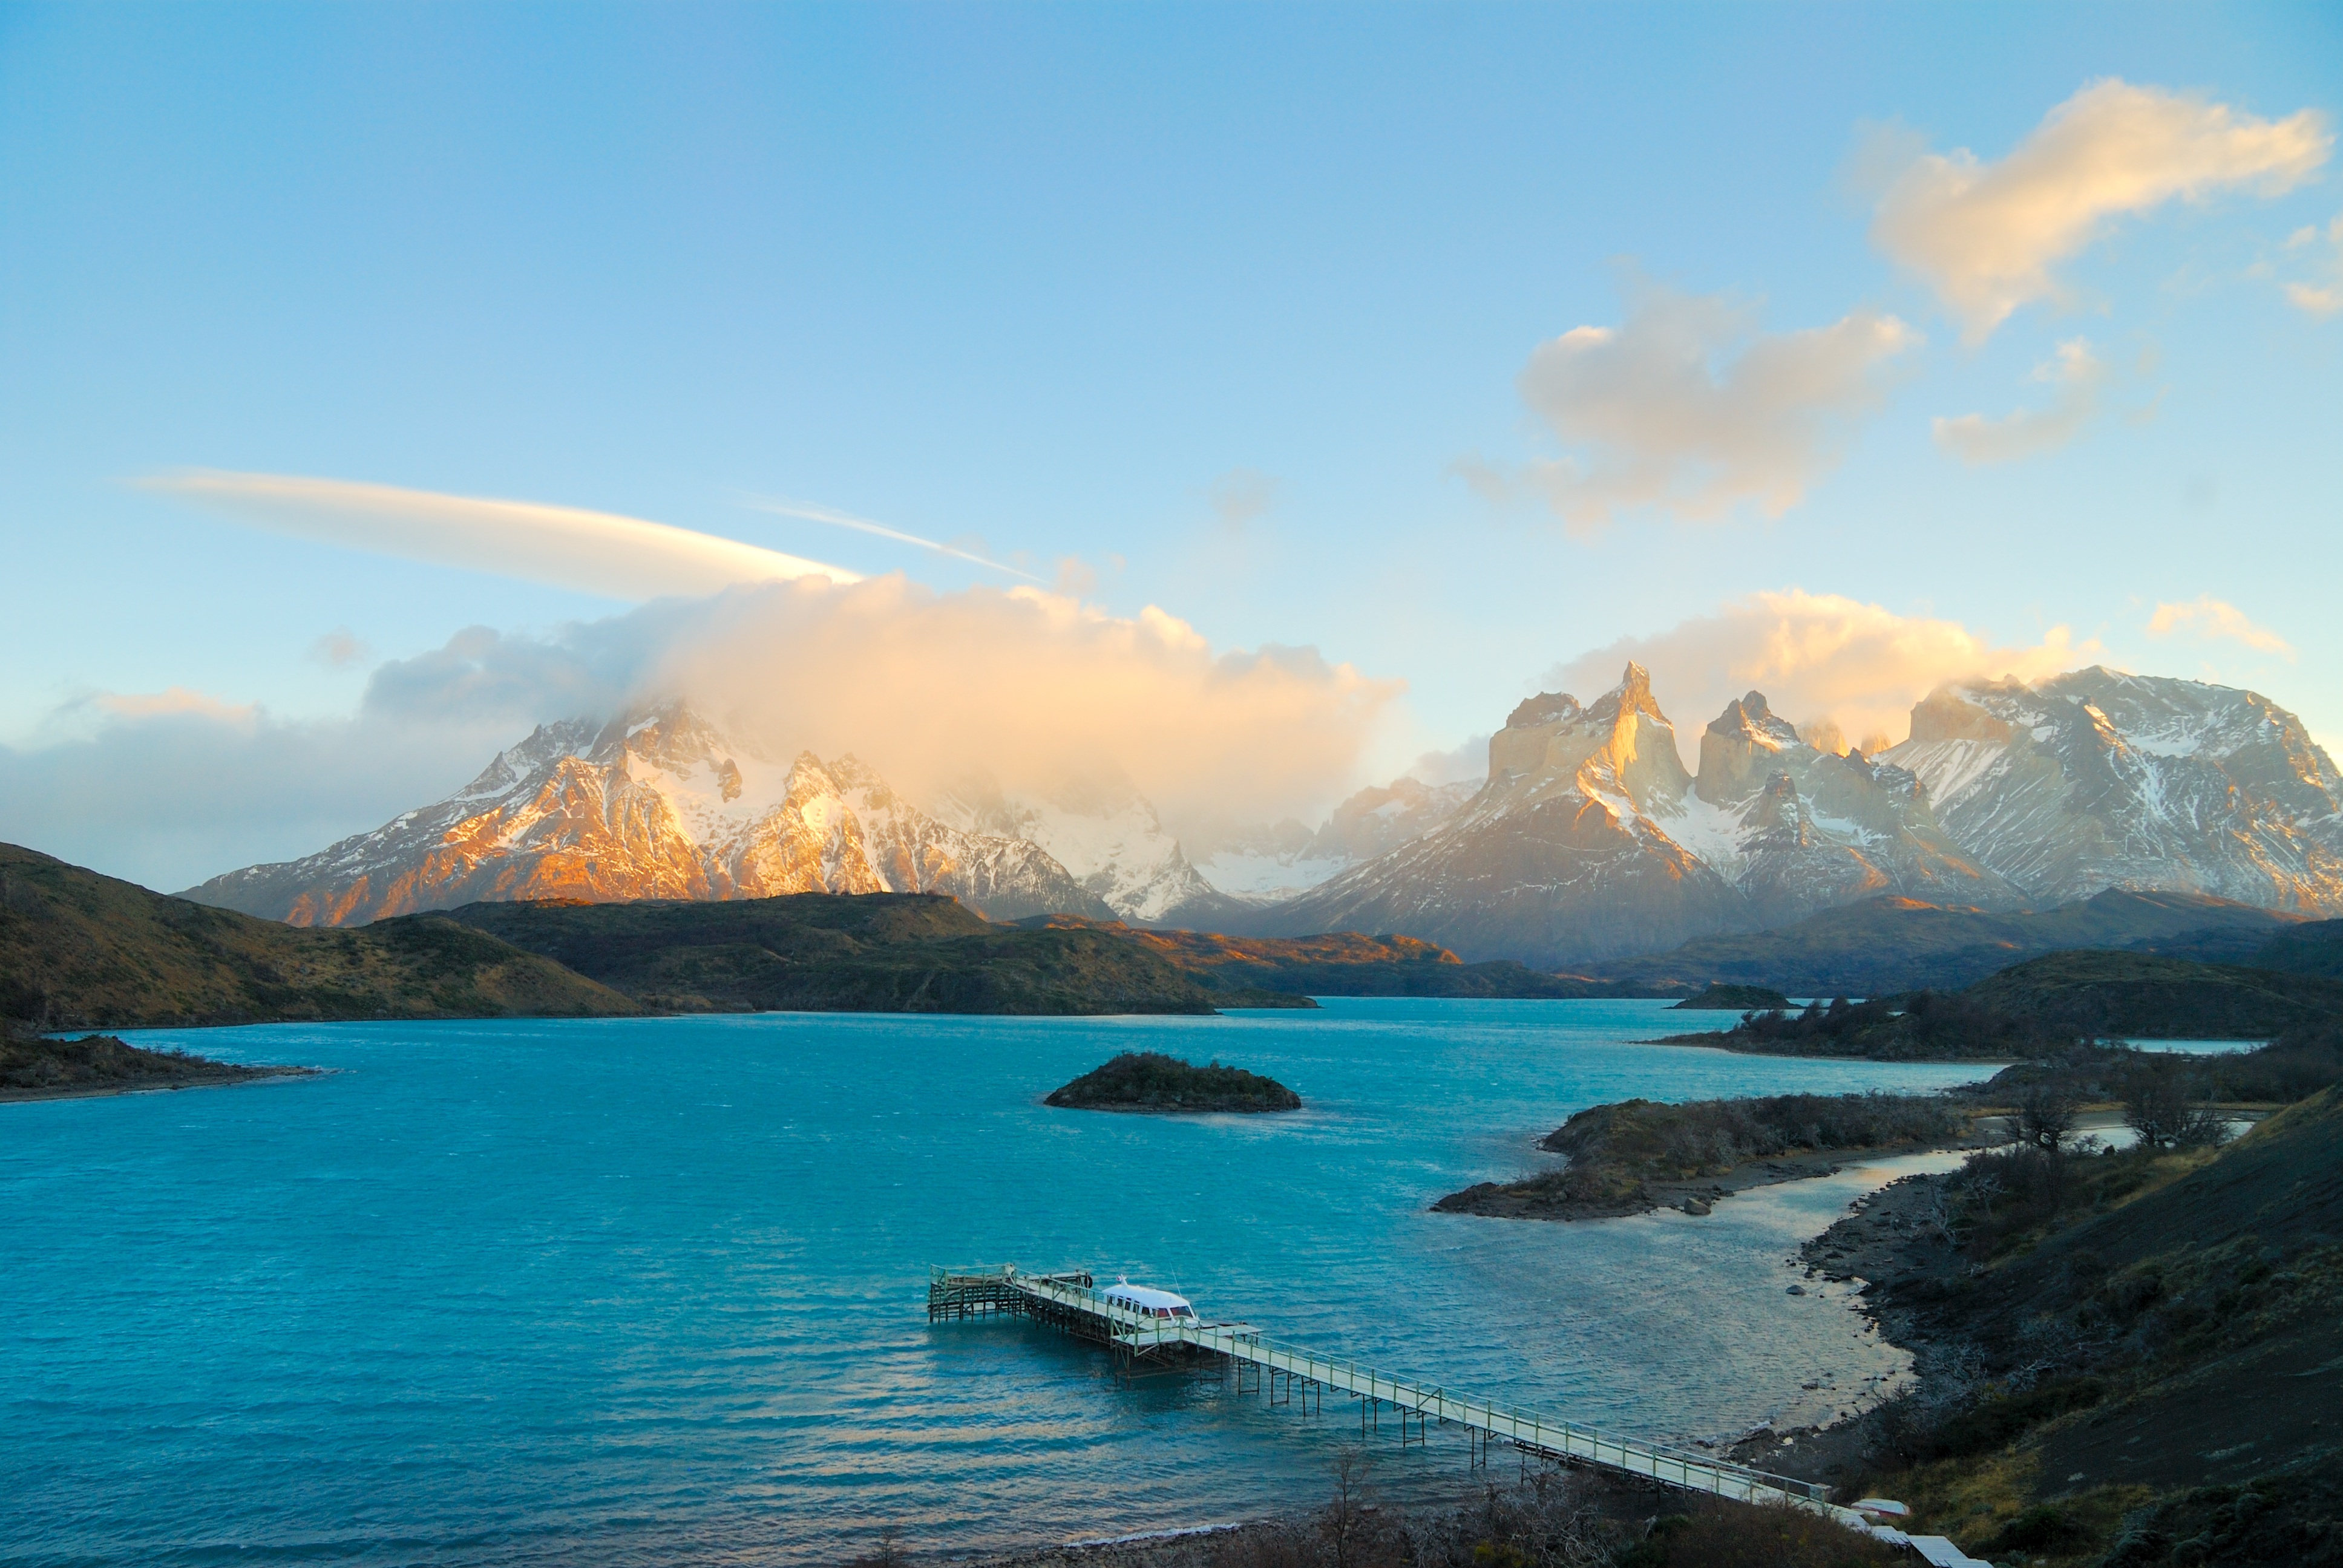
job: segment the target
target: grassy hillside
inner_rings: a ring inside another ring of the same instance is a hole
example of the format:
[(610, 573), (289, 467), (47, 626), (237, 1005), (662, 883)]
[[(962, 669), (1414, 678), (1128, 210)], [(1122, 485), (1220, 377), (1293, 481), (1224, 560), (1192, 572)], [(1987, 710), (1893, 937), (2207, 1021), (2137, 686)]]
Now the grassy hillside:
[(224, 1024), (280, 1020), (598, 1015), (639, 1011), (627, 998), (499, 940), (437, 917), (414, 917), (349, 930), (301, 930), (156, 893), (17, 847), (0, 845), (0, 1015), (44, 1029)]
[(2280, 933), (2243, 961), (2250, 967), (2343, 980), (2343, 920), (2308, 923)]
[(1601, 967), (1596, 974), (1610, 980), (1698, 989), (1711, 982), (1766, 986), (1791, 995), (1867, 997), (1920, 990), (1956, 990), (2025, 960), (2054, 951), (2087, 949), (2153, 953), (2205, 962), (2253, 963), (2259, 950), (2298, 922), (2259, 908), (2189, 895), (2110, 890), (2087, 900), (2036, 914), (2001, 915), (1888, 896), (1832, 910), (1783, 930), (1700, 940), (1670, 952)]
[(2337, 1370), (2343, 1357), (2343, 1099), (2331, 1088), (2281, 1112), (2229, 1147), (2055, 1158), (2039, 1151), (1979, 1157), (1940, 1185), (1946, 1224), (1904, 1227), (1900, 1268), (1876, 1277), (1897, 1338), (1936, 1346), (1937, 1382), (1886, 1413), (1869, 1475), (1854, 1483), (1913, 1503), (1920, 1529), (1949, 1533), (1972, 1553), (2059, 1564), (2314, 1563), (2343, 1559), (2331, 1523), (2343, 1504), (2343, 1471), (2337, 1468)]
[(1335, 933), (1294, 939), (1244, 938), (1199, 931), (1139, 930), (1122, 924), (1058, 915), (1021, 922), (1027, 929), (1080, 929), (1114, 933), (1155, 953), (1209, 989), (1231, 992), (1269, 992), (1292, 995), (1564, 999), (1679, 994), (1682, 989), (1619, 984), (1535, 970), (1510, 960), (1465, 964), (1451, 950), (1411, 936)]
[(991, 924), (947, 896), (804, 894), (726, 902), (646, 901), (604, 904), (561, 901), (479, 903), (449, 912), (448, 919), (558, 962), (660, 1011), (830, 1010), (1031, 1014), (1206, 1013), (1242, 1000), (1203, 988), (1156, 953), (1113, 932), (1081, 925), (1026, 929)]
[(2310, 976), (2125, 952), (2074, 951), (2049, 955), (2014, 966), (1965, 990), (1963, 996), (1984, 1008), (2037, 1019), (2067, 1032), (2167, 1039), (2266, 1038), (2294, 1025), (2343, 1013), (2343, 982)]

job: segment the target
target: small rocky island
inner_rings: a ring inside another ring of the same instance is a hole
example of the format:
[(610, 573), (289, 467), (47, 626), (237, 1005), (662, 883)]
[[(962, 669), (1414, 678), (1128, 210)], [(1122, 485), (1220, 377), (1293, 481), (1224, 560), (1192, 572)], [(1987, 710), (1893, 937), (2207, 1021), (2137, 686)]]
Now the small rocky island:
[(1302, 1104), (1299, 1095), (1272, 1079), (1214, 1061), (1202, 1068), (1160, 1052), (1125, 1052), (1050, 1094), (1043, 1103), (1057, 1108), (1161, 1113), (1262, 1112), (1299, 1110)]

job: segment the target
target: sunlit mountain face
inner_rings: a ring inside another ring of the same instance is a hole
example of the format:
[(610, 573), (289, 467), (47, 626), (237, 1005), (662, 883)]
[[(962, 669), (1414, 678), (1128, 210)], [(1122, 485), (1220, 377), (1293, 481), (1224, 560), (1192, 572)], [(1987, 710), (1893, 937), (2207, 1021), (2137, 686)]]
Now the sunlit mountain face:
[(2113, 887), (2201, 894), (2306, 914), (2343, 913), (2343, 784), (2296, 718), (2248, 691), (2094, 668), (2049, 679), (1943, 688), (1914, 709), (1911, 739), (1875, 755), (1812, 745), (1753, 690), (1704, 727), (1692, 771), (1641, 668), (1630, 665), (1616, 688), (1587, 704), (1558, 692), (1523, 701), (1492, 740), (1485, 784), (1429, 786), (1409, 778), (1358, 793), (1313, 831), (1296, 822), (1219, 829), (1190, 851), (1131, 779), (1101, 771), (1035, 794), (1013, 794), (978, 773), (916, 802), (850, 753), (830, 760), (724, 733), (680, 701), (539, 728), (454, 795), (302, 859), (226, 873), (188, 896), (298, 924), (343, 924), (489, 899), (732, 899), (805, 892), (946, 892), (996, 920), (1057, 913), (1281, 936), (1343, 930), (1420, 935), (1464, 954), (1557, 965), (1658, 951), (1704, 935), (1789, 924), (1824, 910), (1885, 894), (1993, 910), (2057, 905)]
[(1643, 669), (1631, 664), (1618, 688), (1585, 707), (1564, 693), (1524, 701), (1492, 741), (1490, 779), (1450, 820), (1275, 910), (1257, 929), (1274, 934), (1335, 929), (1407, 931), (1453, 947), (1464, 956), (1559, 964), (1662, 950), (1702, 935), (1789, 923), (1818, 910), (1884, 893), (1988, 910), (2056, 905), (2113, 888), (2197, 893), (2313, 915), (2343, 912), (2343, 795), (2334, 766), (2295, 717), (2249, 691), (2093, 668), (2042, 681), (1943, 689), (1915, 708), (1912, 739), (1875, 757), (1811, 746), (1755, 692), (1729, 705), (1701, 736), (1699, 772), (1689, 775)]

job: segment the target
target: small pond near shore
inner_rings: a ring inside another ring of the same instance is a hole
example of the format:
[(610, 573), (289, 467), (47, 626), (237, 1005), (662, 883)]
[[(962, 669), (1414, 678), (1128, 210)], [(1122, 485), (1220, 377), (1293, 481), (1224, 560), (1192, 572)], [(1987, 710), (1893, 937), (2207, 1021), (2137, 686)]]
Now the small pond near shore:
[[(930, 1262), (1078, 1266), (1181, 1290), (1203, 1312), (1404, 1373), (1645, 1437), (1682, 1440), (1825, 1418), (1902, 1362), (1834, 1292), (1788, 1298), (1789, 1251), (1877, 1178), (1858, 1173), (1722, 1202), (1715, 1212), (1563, 1225), (1430, 1214), (1443, 1192), (1542, 1168), (1534, 1140), (1587, 1104), (1620, 1099), (1925, 1089), (1990, 1076), (1992, 1065), (1799, 1060), (1633, 1043), (1691, 1023), (1661, 1002), (1373, 1000), (1200, 1020), (803, 1016), (271, 1027), (140, 1034), (137, 1044), (336, 1069), (323, 1079), (0, 1109), (0, 1495), (8, 1499), (0, 1564), (190, 1564), (240, 1561), (494, 1564), (834, 1563), (892, 1523), (912, 1549), (956, 1553), (1229, 1519), (1319, 1496), (1334, 1446), (1357, 1435), (1356, 1406), (1331, 1401), (1319, 1421), (1183, 1378), (1118, 1384), (1104, 1353), (1015, 1322), (928, 1324), (923, 1292)], [(1042, 1095), (1122, 1050), (1152, 1050), (1263, 1071), (1302, 1094), (1301, 1113), (1172, 1119), (1045, 1109)], [(1427, 1446), (1377, 1445), (1382, 1481), (1396, 1492), (1463, 1475), (1464, 1440), (1435, 1429)]]

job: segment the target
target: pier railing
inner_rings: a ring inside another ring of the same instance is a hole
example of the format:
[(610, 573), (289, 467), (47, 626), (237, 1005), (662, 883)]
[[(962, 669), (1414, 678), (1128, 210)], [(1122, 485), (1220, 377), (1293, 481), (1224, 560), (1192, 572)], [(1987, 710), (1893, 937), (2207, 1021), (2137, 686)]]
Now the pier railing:
[(980, 1301), (986, 1311), (1021, 1312), (1065, 1322), (1071, 1315), (1087, 1319), (1098, 1336), (1137, 1356), (1179, 1344), (1395, 1407), (1404, 1413), (1464, 1426), (1542, 1456), (1632, 1473), (1662, 1484), (1753, 1503), (1780, 1503), (1855, 1517), (1830, 1504), (1828, 1488), (1680, 1449), (1619, 1437), (1582, 1422), (1564, 1421), (1382, 1372), (1356, 1362), (1272, 1340), (1250, 1325), (1149, 1316), (1109, 1298), (1086, 1272), (1028, 1275), (1011, 1266), (932, 1270), (930, 1292), (930, 1318), (966, 1315)]

